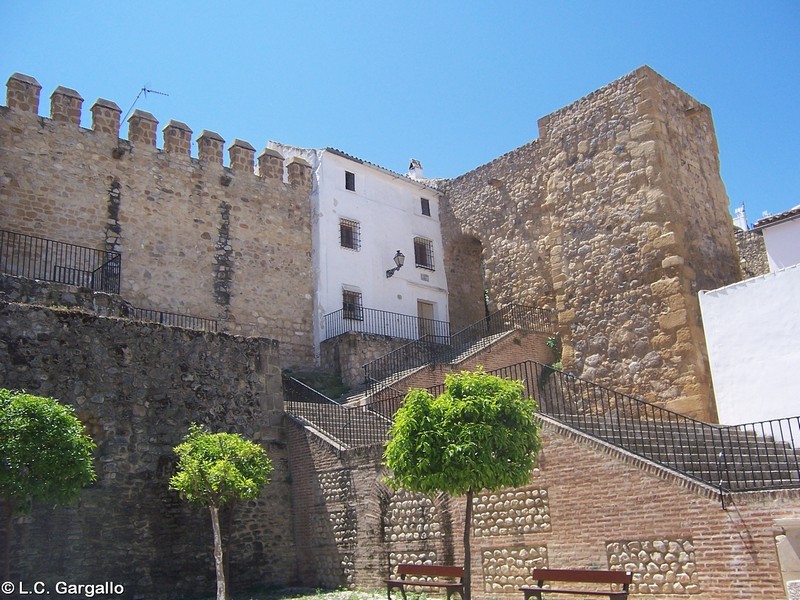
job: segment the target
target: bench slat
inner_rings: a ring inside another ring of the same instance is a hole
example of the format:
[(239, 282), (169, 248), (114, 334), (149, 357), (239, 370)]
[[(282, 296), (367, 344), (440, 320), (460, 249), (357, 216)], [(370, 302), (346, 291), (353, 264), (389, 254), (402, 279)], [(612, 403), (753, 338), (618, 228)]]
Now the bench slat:
[(532, 579), (539, 581), (557, 581), (574, 582), (630, 584), (632, 580), (632, 573), (621, 571), (585, 570), (565, 569), (544, 569), (534, 568), (532, 572)]

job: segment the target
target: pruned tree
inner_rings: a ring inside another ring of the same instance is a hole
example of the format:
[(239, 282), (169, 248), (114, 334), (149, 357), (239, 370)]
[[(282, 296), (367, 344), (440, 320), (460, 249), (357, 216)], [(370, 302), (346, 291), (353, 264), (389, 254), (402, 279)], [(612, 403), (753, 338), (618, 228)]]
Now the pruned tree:
[(10, 547), (14, 514), (28, 513), (35, 503), (45, 503), (52, 506), (69, 504), (76, 500), (81, 489), (96, 480), (92, 457), (95, 445), (74, 413), (73, 409), (52, 398), (32, 395), (19, 391), (0, 388), (0, 490), (6, 509), (6, 538), (3, 544), (4, 581), (8, 581), (10, 574)]
[(402, 406), (396, 414), (384, 456), (385, 465), (392, 471), (387, 480), (391, 486), (427, 494), (439, 492), (466, 497), (464, 532), (465, 600), (471, 600), (470, 533), (472, 525), (472, 507), (474, 494), (481, 490), (493, 491), (528, 484), (541, 444), (540, 427), (534, 417), (537, 406), (534, 399), (525, 397), (522, 383), (487, 374), (480, 366), (475, 372), (464, 371), (445, 377), (445, 392), (434, 398), (427, 390), (417, 389), (409, 391)]
[(170, 478), (170, 489), (178, 491), (182, 497), (191, 503), (208, 507), (211, 515), (217, 585), (217, 600), (228, 600), (228, 589), (224, 564), (222, 539), (219, 516), (220, 508), (240, 500), (252, 500), (258, 498), (263, 488), (269, 483), (272, 465), (266, 451), (260, 446), (237, 434), (223, 433), (212, 433), (197, 424), (192, 424), (182, 443), (174, 448), (178, 461), (176, 474)]

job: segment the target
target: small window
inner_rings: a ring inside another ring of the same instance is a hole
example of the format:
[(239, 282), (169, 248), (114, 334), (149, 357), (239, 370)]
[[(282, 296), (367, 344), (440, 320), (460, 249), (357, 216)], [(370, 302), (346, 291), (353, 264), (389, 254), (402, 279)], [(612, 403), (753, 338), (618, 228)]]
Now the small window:
[(431, 213), (430, 204), (429, 200), (425, 198), (421, 198), (421, 211), (423, 215), (427, 216), (431, 216)]
[(360, 222), (347, 219), (340, 219), (340, 241), (341, 247), (351, 249), (356, 251), (360, 250)]
[(351, 191), (355, 191), (355, 174), (349, 171), (345, 171), (345, 188)]
[(343, 317), (347, 319), (363, 321), (362, 293), (349, 290), (343, 290)]
[(414, 244), (415, 260), (416, 266), (432, 270), (434, 270), (433, 248), (432, 241), (421, 237), (414, 238)]

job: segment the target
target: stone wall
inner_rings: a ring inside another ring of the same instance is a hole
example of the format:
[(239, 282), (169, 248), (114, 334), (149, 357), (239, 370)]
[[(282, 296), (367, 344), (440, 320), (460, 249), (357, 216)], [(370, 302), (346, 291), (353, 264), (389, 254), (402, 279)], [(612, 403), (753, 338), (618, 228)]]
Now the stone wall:
[(739, 254), (742, 271), (745, 278), (750, 278), (766, 274), (770, 272), (768, 258), (762, 230), (747, 230), (749, 231), (735, 230), (735, 236), (737, 247)]
[(341, 376), (343, 382), (353, 390), (363, 389), (364, 385), (364, 365), (390, 353), (409, 343), (409, 340), (373, 334), (350, 332), (324, 341), (320, 344), (321, 362), (321, 367), (328, 372)]
[(281, 341), (283, 366), (313, 365), (310, 207), (310, 167), (297, 159), (283, 161), (272, 153), (259, 156), (259, 176), (254, 171), (254, 148), (238, 139), (229, 147), (230, 167), (223, 167), (223, 139), (207, 130), (197, 137), (198, 159), (191, 156), (192, 131), (183, 123), (171, 120), (163, 129), (164, 149), (156, 149), (157, 121), (154, 116), (137, 109), (129, 119), (128, 140), (119, 138), (120, 110), (113, 102), (98, 100), (92, 107), (92, 129), (80, 128), (82, 98), (76, 91), (58, 87), (51, 97), (51, 118), (38, 116), (40, 86), (34, 79), (16, 74), (8, 80), (8, 107), (0, 107), (0, 151), (3, 157), (0, 175), (0, 229), (122, 253), (121, 294), (128, 302), (139, 307), (220, 319), (226, 331), (270, 337)]
[[(557, 309), (564, 348), (564, 367), (587, 379), (702, 418), (714, 419), (713, 396), (699, 315), (697, 290), (717, 288), (741, 278), (718, 160), (716, 142), (709, 110), (648, 68), (644, 67), (539, 120), (539, 138), (445, 184), (442, 214), (447, 264), (458, 263), (465, 239), (482, 248), (486, 279), (481, 283), (492, 307), (514, 302)], [(483, 295), (477, 280), (462, 280), (470, 288), (450, 303), (454, 321), (459, 313), (482, 311)]]
[(12, 580), (47, 582), (51, 590), (56, 581), (81, 583), (111, 581), (125, 586), (124, 598), (167, 598), (200, 596), (213, 593), (215, 579), (209, 511), (189, 505), (166, 488), (176, 462), (172, 448), (182, 440), (191, 422), (206, 424), (212, 429), (239, 433), (266, 446), (274, 466), (272, 481), (258, 500), (238, 505), (233, 514), (233, 535), (230, 550), (231, 574), (234, 590), (293, 582), (296, 576), (288, 458), (282, 424), (283, 406), (277, 341), (197, 332), (100, 316), (75, 309), (37, 307), (4, 302), (0, 304), (0, 386), (52, 397), (72, 406), (98, 445), (95, 455), (97, 483), (82, 491), (77, 505), (66, 508), (35, 507), (31, 515), (14, 520), (11, 554)]
[[(529, 485), (518, 489), (476, 494), (473, 503), (474, 512), (472, 557), (473, 593), (475, 598), (518, 597), (518, 586), (533, 583), (530, 574), (532, 567), (605, 569), (624, 568), (634, 572), (633, 594), (669, 599), (720, 600), (785, 597), (775, 542), (785, 533), (779, 524), (800, 515), (800, 491), (736, 494), (725, 511), (715, 491), (629, 454), (583, 436), (543, 418), (543, 451)], [(310, 473), (296, 493), (294, 507), (298, 552), (307, 557), (301, 579), (309, 585), (349, 585), (363, 589), (378, 588), (397, 562), (463, 563), (464, 499), (440, 495), (433, 497), (385, 488), (380, 448), (338, 452), (298, 426), (290, 428), (290, 468), (294, 479)]]

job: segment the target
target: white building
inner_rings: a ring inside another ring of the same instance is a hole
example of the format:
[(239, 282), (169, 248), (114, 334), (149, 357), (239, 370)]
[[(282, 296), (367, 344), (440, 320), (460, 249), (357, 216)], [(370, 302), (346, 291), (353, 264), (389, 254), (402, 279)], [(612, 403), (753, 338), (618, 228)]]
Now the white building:
[(769, 262), (770, 271), (773, 272), (800, 263), (800, 204), (791, 209), (779, 214), (763, 218), (755, 223), (754, 229), (762, 231)]
[(331, 148), (318, 150), (306, 149), (270, 142), (267, 146), (286, 157), (300, 156), (312, 165), (312, 256), (315, 296), (314, 302), (315, 344), (350, 330), (413, 339), (425, 335), (448, 336), (448, 294), (443, 261), (444, 256), (439, 217), (440, 193), (421, 178), (421, 166), (413, 160), (409, 175), (401, 175)]
[(800, 276), (800, 205), (783, 213), (761, 219), (753, 227), (762, 232), (771, 272), (715, 290), (700, 292), (699, 297), (719, 419), (722, 424), (731, 425), (800, 416), (800, 373)]

